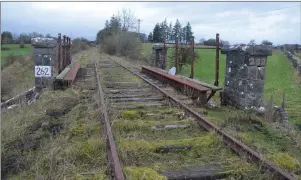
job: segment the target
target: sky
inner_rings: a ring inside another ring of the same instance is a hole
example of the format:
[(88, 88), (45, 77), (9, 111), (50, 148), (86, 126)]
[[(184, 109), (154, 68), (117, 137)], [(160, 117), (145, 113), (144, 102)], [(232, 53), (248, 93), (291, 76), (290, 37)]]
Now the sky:
[(221, 40), (228, 40), (231, 44), (242, 43), (247, 43), (254, 38), (256, 43), (260, 43), (264, 40), (268, 40), (276, 44), (301, 44), (301, 2), (1, 2), (1, 31), (10, 31), (16, 34), (33, 32), (33, 31), (45, 34), (49, 32), (52, 36), (56, 36), (59, 32), (67, 35), (72, 38), (79, 37), (84, 37), (90, 40), (95, 40), (97, 32), (103, 28), (106, 20), (109, 20), (112, 15), (123, 9), (129, 9), (134, 12), (135, 17), (142, 20), (140, 26), (140, 32), (148, 35), (153, 29), (156, 23), (161, 22), (166, 18), (168, 22), (173, 21), (173, 25), (177, 18), (182, 25), (186, 25), (189, 20), (197, 42), (202, 38), (208, 39), (215, 38), (215, 34), (219, 32)]

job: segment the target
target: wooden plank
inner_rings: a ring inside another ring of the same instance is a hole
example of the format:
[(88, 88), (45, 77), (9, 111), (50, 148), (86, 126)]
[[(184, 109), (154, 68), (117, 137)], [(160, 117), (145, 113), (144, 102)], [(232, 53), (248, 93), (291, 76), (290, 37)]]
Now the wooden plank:
[(193, 88), (198, 90), (199, 91), (205, 91), (205, 92), (210, 90), (211, 88), (206, 87), (196, 83), (180, 78), (176, 76), (171, 75), (167, 73), (162, 72), (161, 70), (161, 72), (157, 69), (159, 68), (148, 67), (144, 66), (143, 65), (142, 70), (151, 72), (157, 74), (158, 74), (165, 77), (165, 78), (170, 80), (173, 81), (180, 83), (184, 85), (189, 86)]
[[(175, 76), (185, 80), (190, 81), (197, 84), (207, 87), (215, 91), (222, 90), (222, 88), (217, 86), (214, 86), (214, 85), (199, 81), (200, 80), (193, 79), (180, 75), (175, 75)], [(156, 70), (162, 71), (164, 73), (168, 74), (168, 71), (161, 69), (157, 68), (159, 69), (156, 68)], [(144, 66), (147, 67), (149, 66)]]
[(71, 69), (68, 65), (57, 77), (56, 75), (56, 79), (58, 79), (63, 80), (65, 76), (69, 71)]
[(64, 80), (71, 81), (73, 81), (75, 78), (80, 67), (80, 63), (74, 63), (73, 67), (69, 70), (67, 74), (65, 75)]
[(225, 171), (220, 165), (214, 164), (207, 164), (209, 165), (197, 166), (187, 167), (183, 169), (179, 170), (177, 170), (163, 171), (162, 174), (167, 177), (168, 180), (179, 180), (196, 179), (201, 180), (216, 179), (220, 179), (224, 178), (229, 174), (225, 172)]

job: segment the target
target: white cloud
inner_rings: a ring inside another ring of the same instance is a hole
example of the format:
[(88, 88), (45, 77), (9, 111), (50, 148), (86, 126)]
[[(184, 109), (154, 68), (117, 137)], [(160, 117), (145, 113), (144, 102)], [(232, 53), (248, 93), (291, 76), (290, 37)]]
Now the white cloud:
[(214, 38), (216, 32), (220, 33), (222, 39), (228, 40), (232, 43), (241, 42), (247, 42), (254, 38), (258, 42), (267, 39), (278, 44), (287, 42), (300, 43), (300, 11), (295, 11), (299, 8), (284, 10), (274, 11), (273, 14), (268, 14), (261, 16), (256, 15), (265, 13), (271, 10), (290, 6), (286, 3), (265, 3), (266, 6), (254, 3), (248, 3), (230, 2), (226, 3), (208, 2), (170, 2), (166, 3), (126, 2), (49, 2), (13, 3), (9, 3), (2, 3), (1, 9), (2, 13), (1, 19), (3, 23), (2, 30), (9, 29), (16, 31), (24, 30), (29, 31), (34, 31), (37, 29), (48, 32), (68, 32), (78, 36), (84, 36), (94, 38), (97, 31), (103, 28), (106, 20), (123, 8), (130, 9), (135, 13), (136, 17), (142, 19), (141, 26), (141, 31), (147, 34), (152, 31), (156, 23), (161, 22), (166, 18), (174, 24), (177, 18), (183, 26), (189, 21), (191, 24), (195, 35), (197, 39), (203, 38)]

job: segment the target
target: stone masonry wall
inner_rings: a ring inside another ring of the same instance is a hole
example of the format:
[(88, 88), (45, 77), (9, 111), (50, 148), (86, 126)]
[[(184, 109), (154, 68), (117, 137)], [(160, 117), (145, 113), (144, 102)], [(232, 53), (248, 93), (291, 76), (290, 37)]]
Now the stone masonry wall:
[(51, 77), (35, 77), (35, 84), (36, 88), (52, 88), (54, 79), (58, 74), (57, 63), (57, 58), (58, 50), (57, 41), (53, 38), (43, 38), (37, 37), (39, 38), (33, 38), (31, 42), (32, 42), (32, 46), (34, 47), (34, 52), (35, 72), (37, 66), (51, 66)]
[(164, 61), (166, 64), (167, 47), (166, 49), (165, 54), (165, 62), (164, 60), (164, 47), (163, 43), (156, 43), (152, 45), (152, 65), (155, 67), (162, 68), (160, 69), (165, 69), (166, 65), (165, 63), (164, 65)]
[(225, 104), (230, 104), (240, 108), (247, 109), (253, 107), (259, 108), (259, 107), (263, 106), (263, 99), (265, 79), (265, 73), (267, 58), (268, 55), (269, 57), (272, 53), (272, 48), (268, 46), (255, 45), (257, 46), (235, 46), (227, 47), (222, 49), (222, 54), (226, 54), (226, 71), (222, 101)]
[(301, 61), (298, 57), (294, 56), (291, 52), (287, 51), (284, 51), (284, 52), (287, 57), (292, 63), (293, 67), (297, 70), (299, 75), (301, 76)]

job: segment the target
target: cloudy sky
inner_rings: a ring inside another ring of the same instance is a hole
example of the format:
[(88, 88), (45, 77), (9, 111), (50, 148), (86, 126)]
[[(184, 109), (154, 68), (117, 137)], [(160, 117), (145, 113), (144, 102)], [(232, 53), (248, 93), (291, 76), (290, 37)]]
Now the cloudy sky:
[(103, 28), (106, 20), (123, 8), (130, 9), (134, 12), (136, 17), (142, 19), (140, 32), (148, 34), (153, 30), (154, 26), (157, 22), (162, 22), (166, 17), (168, 22), (175, 22), (178, 17), (181, 24), (185, 24), (189, 21), (192, 25), (192, 29), (197, 40), (201, 38), (214, 38), (216, 32), (220, 33), (220, 39), (228, 40), (231, 44), (238, 43), (248, 43), (252, 38), (258, 43), (265, 39), (271, 40), (274, 44), (293, 43), (301, 44), (301, 3), (299, 2), (1, 2), (1, 31), (7, 30), (18, 34), (36, 31), (44, 34), (49, 33), (54, 36), (59, 32), (75, 37), (81, 36), (94, 41), (97, 31)]

